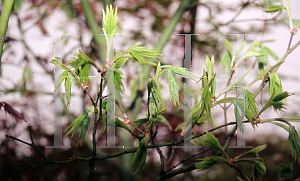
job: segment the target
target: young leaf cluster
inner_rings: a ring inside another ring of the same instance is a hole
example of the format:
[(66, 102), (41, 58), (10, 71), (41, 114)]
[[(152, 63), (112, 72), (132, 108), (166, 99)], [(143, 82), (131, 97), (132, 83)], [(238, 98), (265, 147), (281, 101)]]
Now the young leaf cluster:
[(148, 151), (147, 146), (150, 139), (150, 137), (149, 133), (146, 133), (144, 137), (139, 143), (139, 147), (135, 154), (134, 155), (132, 161), (130, 162), (131, 168), (131, 170), (133, 173), (134, 174), (138, 173), (143, 167), (145, 163)]

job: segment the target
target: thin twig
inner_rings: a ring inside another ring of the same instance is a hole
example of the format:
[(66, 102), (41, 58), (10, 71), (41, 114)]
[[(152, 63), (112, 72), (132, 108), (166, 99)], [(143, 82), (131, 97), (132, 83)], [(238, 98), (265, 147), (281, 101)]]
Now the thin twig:
[(4, 135), (7, 137), (5, 138), (10, 138), (20, 142), (29, 146), (33, 146), (29, 143), (24, 141), (12, 136), (8, 134)]
[(28, 127), (28, 129), (30, 137), (32, 144), (31, 145), (36, 151), (43, 159), (46, 164), (47, 162), (47, 160), (43, 153), (36, 147), (33, 139), (32, 134), (31, 128), (32, 128), (31, 124), (29, 124)]
[(289, 50), (291, 45), (294, 34), (292, 31), (291, 34), (288, 46), (287, 51)]
[[(158, 147), (156, 148), (158, 153), (160, 157), (161, 163), (161, 169), (160, 174), (163, 174), (165, 170), (166, 166), (166, 159), (162, 152), (162, 150)], [(154, 146), (155, 144), (156, 146), (155, 137), (157, 134), (158, 129), (158, 125), (156, 123), (156, 129), (154, 133), (151, 132), (153, 132), (151, 128), (150, 131), (150, 132), (152, 136), (151, 135), (151, 140)]]
[(197, 156), (198, 155), (202, 154), (212, 149), (213, 148), (209, 148), (207, 149), (202, 151), (190, 156), (186, 158), (181, 160), (179, 163), (167, 170), (166, 172), (169, 172), (181, 164), (192, 158)]

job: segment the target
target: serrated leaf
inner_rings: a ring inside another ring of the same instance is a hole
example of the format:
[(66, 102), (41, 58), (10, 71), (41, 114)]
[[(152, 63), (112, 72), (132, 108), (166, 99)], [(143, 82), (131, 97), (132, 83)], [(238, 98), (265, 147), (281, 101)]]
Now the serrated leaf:
[(157, 83), (158, 81), (159, 77), (161, 69), (160, 70), (161, 65), (160, 67), (160, 63), (159, 61), (157, 65), (155, 79), (154, 79)]
[[(244, 133), (244, 129), (242, 121), (243, 121), (244, 104), (245, 103), (239, 102), (241, 101), (236, 101), (235, 104), (234, 112), (236, 119), (237, 125), (239, 129), (242, 133)], [(237, 110), (240, 109), (240, 111)]]
[(129, 58), (120, 57), (122, 58), (120, 58), (116, 60), (114, 65), (116, 69), (118, 69), (124, 65), (128, 59)]
[(282, 86), (280, 78), (276, 73), (277, 72), (273, 71), (269, 73), (270, 86), (269, 89), (269, 94), (272, 95), (274, 91), (274, 94), (275, 96), (281, 93), (283, 89)]
[(85, 110), (84, 112), (79, 115), (79, 117), (78, 117), (73, 121), (71, 125), (70, 125), (65, 129), (66, 130), (64, 131), (69, 130), (67, 134), (66, 133), (66, 137), (69, 133), (73, 132), (71, 137), (73, 137), (75, 133), (82, 124), (84, 120), (84, 119), (88, 117), (89, 110)]
[(255, 180), (260, 181), (258, 180), (262, 180), (262, 175), (265, 175), (266, 171), (266, 168), (263, 162), (261, 161), (257, 161), (255, 162), (254, 162), (253, 166), (253, 170), (251, 174), (251, 175), (254, 179)]
[(283, 100), (289, 96), (291, 95), (289, 93), (285, 91), (286, 92), (283, 92), (275, 96), (272, 101), (274, 102), (278, 102)]
[(85, 82), (83, 83), (88, 84), (89, 77), (90, 65), (88, 64), (86, 64), (82, 66), (81, 70), (79, 76), (80, 74), (80, 78), (82, 81), (80, 82)]
[(206, 145), (219, 151), (225, 155), (226, 157), (227, 155), (220, 144), (217, 138), (211, 133), (206, 131), (206, 135), (202, 136), (203, 137), (199, 140)]
[(298, 160), (298, 164), (300, 161), (300, 143), (299, 136), (294, 126), (290, 126), (289, 129), (289, 133), (288, 142), (290, 147), (292, 151), (292, 155), (295, 161)]
[(212, 157), (207, 157), (199, 159), (196, 159), (201, 161), (197, 163), (196, 162), (195, 166), (198, 170), (199, 171), (204, 171), (211, 168), (213, 166), (217, 163), (219, 162), (224, 163), (225, 163), (228, 161), (223, 158), (219, 156), (210, 156)]
[(173, 76), (171, 71), (168, 71), (168, 75), (169, 89), (170, 98), (170, 102), (173, 102), (175, 106), (179, 105), (179, 97), (177, 85), (175, 80)]
[(148, 133), (146, 133), (143, 139), (140, 141), (138, 150), (136, 152), (133, 157), (133, 158), (130, 163), (131, 167), (131, 170), (133, 173), (134, 174), (138, 173), (143, 167), (145, 163), (147, 155), (148, 149), (147, 150), (147, 145), (149, 141), (150, 138)]
[(135, 51), (132, 50), (129, 52), (130, 54), (133, 58), (141, 63), (148, 64), (149, 65), (156, 66), (156, 64), (151, 62), (146, 61), (142, 56), (138, 55)]
[(274, 96), (274, 95), (275, 95), (275, 91), (272, 95), (273, 95), (273, 97), (269, 98), (271, 99), (270, 103), (271, 107), (272, 105), (275, 111), (282, 111), (282, 109), (285, 109), (284, 104), (282, 101), (286, 98), (290, 96), (290, 95), (292, 95), (287, 92), (283, 92), (278, 94), (278, 95)]
[(191, 71), (184, 68), (183, 67), (179, 67), (170, 65), (165, 65), (161, 67), (164, 67), (173, 72), (185, 78), (192, 79), (194, 80), (195, 76), (196, 77)]
[(255, 155), (265, 149), (267, 146), (265, 143), (264, 145), (258, 146), (240, 155), (234, 158), (236, 159), (243, 158), (241, 157), (247, 156), (252, 154), (256, 154)]
[(82, 125), (80, 134), (79, 139), (79, 144), (82, 145), (82, 141), (84, 140), (86, 133), (88, 129), (89, 123), (88, 125), (89, 121), (88, 117), (85, 117), (83, 121), (81, 122), (83, 122)]
[(257, 114), (258, 110), (256, 106), (256, 102), (254, 97), (252, 93), (250, 93), (248, 89), (245, 89), (245, 116), (250, 122), (253, 128), (255, 128), (254, 121), (253, 123), (253, 119)]
[(123, 81), (122, 72), (120, 70), (116, 69), (115, 69), (114, 73), (115, 77), (114, 76), (115, 81), (114, 79), (115, 83), (115, 88), (116, 90), (122, 92), (120, 93), (124, 94), (124, 87), (123, 83), (122, 79)]
[(212, 101), (211, 98), (212, 100), (212, 95), (210, 91), (208, 86), (204, 86), (204, 88), (201, 98), (201, 106), (204, 110), (207, 116), (208, 120), (208, 122), (214, 126), (214, 124), (211, 114)]
[(72, 83), (71, 82), (70, 74), (68, 72), (67, 76), (69, 76), (65, 78), (65, 90), (66, 96), (67, 106), (70, 104), (71, 92)]
[(280, 171), (279, 176), (282, 177), (286, 178), (290, 180), (293, 178), (293, 161), (290, 165), (282, 164), (280, 166)]
[(105, 34), (115, 34), (116, 32), (117, 18), (117, 6), (114, 10), (112, 7), (112, 5), (108, 6), (107, 4), (106, 10), (102, 9), (102, 14), (103, 16), (102, 21), (103, 29)]
[(154, 61), (155, 62), (159, 61), (159, 60), (163, 54), (161, 54), (161, 50), (156, 48), (152, 48), (146, 47), (137, 46), (133, 48), (129, 51), (137, 53), (138, 55), (150, 60)]

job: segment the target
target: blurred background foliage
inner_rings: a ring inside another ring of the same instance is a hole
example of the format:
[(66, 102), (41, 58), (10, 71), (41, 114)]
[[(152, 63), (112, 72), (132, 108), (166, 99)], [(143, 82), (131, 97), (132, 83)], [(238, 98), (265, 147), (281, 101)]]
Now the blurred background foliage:
[[(172, 35), (176, 33), (201, 34), (201, 36), (192, 36), (193, 56), (197, 55), (204, 60), (205, 55), (214, 55), (216, 62), (220, 61), (225, 51), (224, 40), (236, 42), (236, 37), (227, 34), (233, 32), (250, 32), (260, 35), (270, 32), (275, 25), (287, 25), (281, 12), (274, 13), (270, 19), (258, 19), (249, 17), (250, 20), (237, 19), (243, 11), (251, 9), (261, 10), (280, 1), (268, 0), (259, 0), (237, 1), (225, 5), (216, 1), (187, 0), (183, 1), (173, 0), (129, 0), (125, 1), (101, 0), (65, 0), (61, 1), (53, 0), (16, 0), (11, 17), (5, 42), (5, 54), (2, 60), (3, 74), (0, 80), (0, 94), (2, 99), (7, 101), (22, 113), (33, 126), (34, 139), (39, 149), (51, 160), (66, 160), (73, 156), (89, 157), (91, 152), (91, 143), (88, 137), (82, 147), (76, 147), (78, 136), (70, 140), (69, 136), (64, 138), (64, 145), (71, 145), (72, 149), (45, 149), (45, 145), (53, 145), (53, 125), (52, 114), (53, 89), (44, 83), (53, 81), (53, 67), (49, 63), (54, 51), (42, 51), (32, 46), (50, 47), (46, 45), (39, 44), (31, 45), (31, 41), (34, 35), (44, 36), (51, 31), (60, 30), (66, 33), (71, 29), (79, 36), (69, 36), (63, 40), (64, 50), (62, 56), (63, 63), (74, 56), (74, 52), (80, 49), (90, 57), (103, 66), (105, 61), (105, 42), (104, 37), (98, 34), (103, 33), (101, 29), (101, 9), (108, 4), (118, 5), (118, 28), (117, 33), (125, 33), (116, 44), (116, 50), (122, 50), (137, 42), (141, 42), (143, 46), (157, 47), (163, 50), (164, 57), (161, 63), (183, 66), (183, 53), (184, 39)], [(38, 165), (41, 158), (31, 148), (14, 141), (5, 139), (3, 135), (8, 134), (28, 140), (28, 135), (26, 125), (17, 121), (0, 111), (0, 126), (1, 131), (0, 166), (1, 174), (15, 173), (3, 178), (7, 180), (85, 180), (89, 170), (86, 163), (77, 162), (66, 165), (47, 165), (35, 170), (29, 169)], [(144, 173), (132, 176), (128, 167), (132, 155), (126, 155), (117, 158), (96, 162), (97, 170), (93, 180), (155, 180), (159, 172), (159, 163), (156, 151), (150, 149)], [(129, 63), (123, 67), (125, 88), (132, 90), (126, 95), (117, 95), (131, 120), (135, 119), (148, 108), (144, 96), (145, 81), (150, 71), (148, 67), (139, 67)], [(278, 175), (281, 163), (288, 165), (293, 161), (286, 139), (279, 136), (275, 133), (270, 133), (269, 139), (264, 138), (262, 142), (258, 136), (251, 140), (247, 140), (246, 145), (253, 145), (266, 144), (269, 146), (259, 155), (266, 160), (267, 173), (262, 180), (286, 180)], [(224, 165), (218, 165), (202, 173), (194, 171), (179, 175), (168, 180), (216, 180), (229, 181), (236, 180), (237, 172)], [(73, 96), (78, 98), (77, 104), (72, 105), (78, 109), (63, 110), (64, 130), (90, 103), (85, 94), (81, 92), (75, 92)], [(180, 108), (171, 107), (164, 115), (174, 130), (183, 120), (182, 112)], [(189, 156), (191, 152), (195, 153), (200, 150), (186, 151), (182, 149), (176, 149), (175, 154), (169, 165), (174, 165), (183, 159)], [(168, 140), (181, 133), (174, 131), (170, 133), (165, 125), (159, 124), (161, 141)], [(132, 138), (118, 131), (118, 144), (122, 145), (122, 139), (128, 139), (130, 143), (126, 142), (130, 147), (134, 145)], [(245, 151), (244, 149), (228, 149), (228, 155), (237, 155)], [(300, 169), (296, 163), (293, 169), (293, 178), (300, 178)], [(243, 171), (251, 170), (252, 165), (243, 164), (238, 167)], [(52, 17), (61, 18), (63, 24), (50, 23)], [(223, 130), (216, 135), (222, 144), (225, 140)], [(98, 137), (99, 146), (105, 142), (104, 133)], [(116, 152), (116, 150), (102, 149), (101, 154)], [(183, 102), (183, 86), (180, 86), (180, 101)], [(171, 147), (163, 150), (167, 155), (171, 155)], [(251, 21), (259, 21), (260, 25), (252, 24)], [(89, 82), (89, 89), (93, 90), (93, 84)], [(201, 157), (209, 156), (213, 153), (205, 153)], [(255, 37), (249, 37), (248, 42), (252, 42)], [(194, 159), (182, 165), (197, 161)], [(246, 27), (239, 23), (248, 23)], [(231, 16), (221, 17), (227, 13)]]

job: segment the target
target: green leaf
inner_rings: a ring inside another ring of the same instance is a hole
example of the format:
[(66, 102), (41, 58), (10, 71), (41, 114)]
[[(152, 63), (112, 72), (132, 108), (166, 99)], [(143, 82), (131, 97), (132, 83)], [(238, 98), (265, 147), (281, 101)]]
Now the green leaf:
[(81, 69), (80, 74), (79, 72), (80, 78), (80, 79), (84, 80), (80, 82), (85, 82), (83, 83), (88, 84), (89, 76), (90, 67), (89, 64), (86, 64), (82, 66)]
[(65, 78), (66, 76), (67, 78), (68, 73), (69, 72), (65, 71), (56, 78), (58, 79), (55, 79), (55, 89), (58, 89)]
[(155, 79), (154, 79), (157, 83), (158, 81), (159, 77), (161, 69), (160, 70), (161, 65), (160, 67), (160, 63), (159, 61), (157, 65)]
[(248, 49), (246, 53), (253, 51), (258, 47), (260, 46), (262, 42), (259, 40), (255, 40), (257, 41), (254, 41)]
[(261, 57), (266, 55), (266, 51), (265, 53), (264, 51), (260, 49), (256, 50), (257, 49), (253, 50), (252, 50), (248, 52), (243, 56), (239, 58), (239, 59), (235, 65), (236, 68), (242, 61), (244, 61), (244, 59), (251, 57)]
[(114, 65), (116, 69), (118, 69), (124, 65), (128, 59), (129, 58), (120, 57), (122, 58), (120, 58), (116, 60)]
[(148, 143), (150, 138), (148, 133), (146, 133), (143, 139), (140, 141), (138, 150), (136, 152), (133, 157), (132, 161), (130, 162), (131, 168), (131, 170), (133, 173), (134, 174), (138, 173), (143, 167), (145, 163), (147, 154), (148, 151), (147, 146)]
[(136, 121), (132, 121), (130, 122), (136, 126), (142, 125), (143, 124), (147, 122), (148, 120), (148, 118), (141, 118), (143, 119), (134, 120)]
[[(212, 79), (212, 83), (211, 83), (211, 93), (213, 98), (215, 96), (215, 91), (216, 91), (216, 79), (214, 78)], [(214, 76), (215, 77), (215, 76)]]
[(232, 56), (232, 48), (231, 44), (228, 40), (225, 40), (224, 44), (225, 42), (225, 47), (226, 47), (230, 55)]
[(255, 128), (254, 123), (252, 119), (257, 115), (258, 110), (256, 106), (257, 103), (256, 102), (254, 97), (252, 93), (250, 93), (248, 89), (245, 89), (245, 116), (250, 122), (253, 127), (254, 128)]
[(267, 146), (265, 143), (264, 145), (258, 146), (240, 155), (234, 158), (236, 159), (243, 158), (241, 157), (247, 156), (252, 154), (256, 154), (255, 155), (265, 149)]
[(133, 58), (141, 63), (148, 64), (149, 65), (156, 66), (156, 64), (151, 62), (146, 61), (142, 56), (138, 55), (135, 51), (132, 50), (129, 52), (130, 54)]
[(220, 144), (217, 138), (211, 133), (206, 131), (206, 135), (202, 136), (203, 137), (199, 140), (206, 145), (219, 151), (224, 154), (224, 155), (228, 157), (227, 155)]
[(22, 82), (26, 82), (30, 83), (31, 81), (31, 73), (30, 68), (26, 66), (23, 71), (22, 78)]
[(292, 151), (292, 155), (295, 161), (298, 160), (298, 164), (300, 161), (300, 143), (299, 136), (294, 126), (290, 126), (289, 129), (289, 133), (288, 142), (290, 147)]
[(65, 130), (65, 131), (68, 130), (69, 130), (67, 134), (66, 133), (66, 137), (69, 133), (73, 132), (71, 137), (73, 137), (75, 133), (78, 129), (83, 123), (86, 118), (88, 117), (88, 113), (90, 112), (89, 110), (85, 110), (84, 112), (80, 114), (80, 116), (73, 121)]
[(79, 144), (82, 145), (82, 141), (84, 140), (86, 133), (88, 129), (89, 124), (88, 126), (89, 121), (88, 117), (85, 117), (83, 121), (80, 134), (79, 139)]
[(115, 69), (114, 73), (115, 77), (114, 76), (115, 81), (114, 79), (115, 83), (115, 88), (116, 90), (122, 92), (120, 93), (124, 94), (124, 87), (123, 83), (122, 79), (123, 81), (122, 73), (119, 69)]
[(286, 9), (289, 20), (290, 31), (291, 30), (293, 29), (293, 25), (291, 16), (290, 5), (290, 0), (286, 0)]
[(275, 96), (281, 93), (283, 90), (280, 78), (276, 73), (275, 71), (271, 71), (273, 72), (269, 72), (270, 85), (269, 90), (269, 94), (272, 95), (274, 91)]
[(289, 131), (289, 127), (283, 124), (276, 122), (272, 122), (270, 123), (278, 126), (286, 130), (287, 131)]
[(102, 9), (103, 18), (102, 19), (103, 30), (105, 34), (115, 34), (116, 32), (117, 18), (117, 8), (116, 6), (115, 11), (112, 7), (112, 5), (108, 6), (107, 4), (106, 10)]
[[(280, 93), (277, 95), (273, 97), (275, 98), (269, 98), (273, 100), (270, 101), (270, 105), (273, 106), (274, 110), (277, 111), (282, 111), (282, 109), (285, 109), (284, 104), (282, 101), (286, 98), (290, 96), (290, 95), (292, 95), (287, 92), (284, 92)], [(275, 95), (275, 93), (271, 94), (274, 95)]]
[(179, 97), (177, 85), (175, 80), (173, 76), (171, 71), (168, 71), (168, 75), (169, 89), (170, 98), (170, 102), (173, 102), (175, 106), (179, 105)]
[(209, 57), (206, 56), (206, 60), (205, 64), (206, 62), (206, 67), (208, 74), (209, 81), (211, 79), (213, 75), (214, 63), (214, 57), (213, 55), (210, 61)]
[(262, 175), (265, 175), (266, 171), (266, 166), (265, 168), (264, 162), (260, 161), (255, 161), (253, 165), (253, 170), (251, 174), (251, 175), (254, 179), (255, 180), (262, 180)]
[(161, 67), (163, 67), (166, 68), (171, 71), (185, 78), (186, 78), (190, 79), (195, 80), (194, 78), (196, 77), (191, 71), (182, 67), (180, 67), (169, 65), (165, 65)]
[(298, 30), (300, 26), (300, 20), (298, 20), (298, 22), (296, 26), (296, 30)]
[(291, 95), (289, 93), (285, 91), (286, 92), (283, 92), (275, 96), (272, 101), (274, 102), (278, 102), (283, 100), (289, 96)]
[(212, 95), (210, 91), (209, 90), (208, 84), (207, 86), (204, 86), (204, 88), (201, 98), (201, 106), (204, 110), (207, 116), (208, 120), (208, 122), (212, 124), (214, 127), (214, 123), (211, 115), (212, 99)]
[(66, 78), (65, 79), (65, 88), (66, 96), (67, 106), (70, 105), (71, 91), (72, 84), (71, 81), (70, 74), (68, 73)]
[(246, 53), (244, 58), (255, 57), (265, 56), (266, 54), (263, 50), (259, 49), (257, 50), (253, 50)]
[(260, 48), (272, 57), (276, 60), (278, 61), (279, 59), (279, 57), (269, 48), (263, 45), (261, 45)]
[(145, 47), (136, 46), (131, 49), (130, 48), (130, 52), (134, 52), (140, 56), (145, 57), (147, 59), (151, 60), (155, 62), (159, 61), (159, 60), (163, 55), (162, 53), (161, 55), (161, 50), (156, 48), (153, 48)]
[(280, 171), (279, 176), (281, 177), (288, 178), (286, 179), (291, 180), (293, 177), (293, 167), (294, 163), (293, 162), (289, 165), (283, 164), (280, 165)]
[(229, 72), (230, 69), (231, 57), (228, 51), (226, 51), (220, 62), (221, 66), (222, 64), (223, 74), (226, 70), (226, 66)]
[(199, 171), (204, 171), (209, 169), (217, 163), (219, 162), (224, 163), (225, 163), (228, 161), (223, 158), (219, 156), (213, 156), (209, 157), (204, 157), (206, 158), (196, 159), (201, 161), (197, 163), (196, 162), (195, 166), (198, 170)]
[(156, 119), (157, 122), (160, 122), (167, 126), (171, 131), (172, 129), (172, 128), (170, 124), (167, 119), (163, 116), (162, 115), (158, 115)]
[(273, 6), (269, 6), (268, 9), (264, 10), (264, 12), (270, 13), (279, 11), (283, 9), (284, 9), (284, 7), (280, 5), (275, 5)]
[[(244, 133), (244, 128), (242, 123), (243, 119), (242, 115), (244, 111), (244, 103), (240, 101), (237, 100), (235, 103), (234, 113), (236, 118), (237, 125), (241, 132)], [(237, 110), (240, 109), (240, 111)]]
[(237, 56), (244, 47), (245, 46), (245, 42), (242, 42), (236, 49), (234, 55), (232, 56), (231, 63), (231, 67), (233, 67), (233, 64), (235, 60), (237, 57)]
[(232, 83), (228, 86), (215, 97), (217, 98), (221, 96), (221, 95), (229, 91), (230, 90), (235, 89), (237, 84), (238, 83), (244, 79), (250, 72), (252, 70), (250, 70), (247, 72), (236, 81)]
[(246, 176), (245, 176), (247, 180), (245, 180), (241, 178), (238, 176), (237, 177), (238, 181), (252, 181)]
[(132, 132), (130, 128), (128, 128), (128, 126), (122, 121), (118, 118), (116, 116), (115, 123), (115, 127), (119, 127), (124, 129), (130, 132)]

